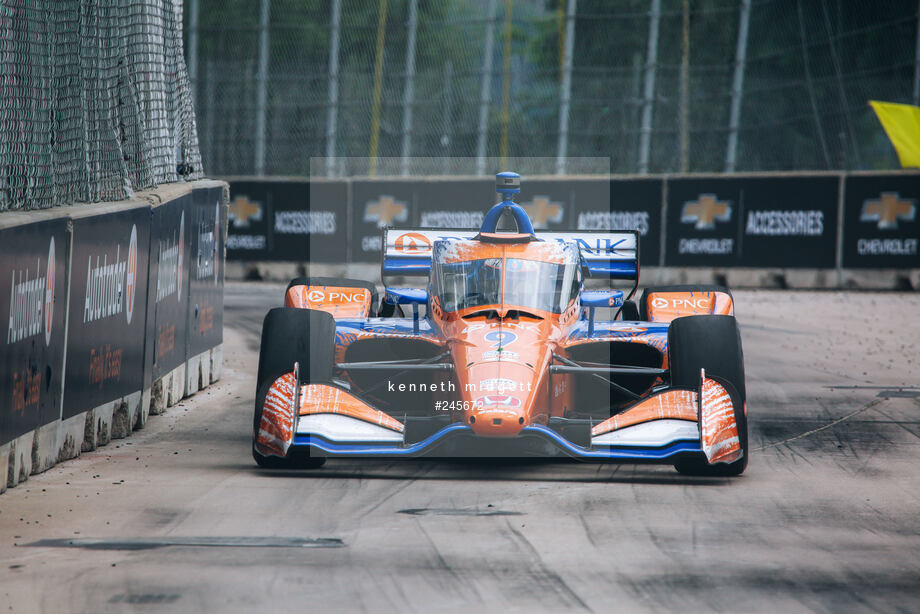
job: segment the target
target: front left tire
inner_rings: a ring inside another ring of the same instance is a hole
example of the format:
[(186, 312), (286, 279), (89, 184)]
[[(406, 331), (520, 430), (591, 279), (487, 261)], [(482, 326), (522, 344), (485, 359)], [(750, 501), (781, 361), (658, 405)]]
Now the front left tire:
[(260, 467), (271, 468), (316, 468), (325, 464), (325, 457), (311, 456), (308, 450), (290, 450), (286, 458), (262, 455), (255, 448), (265, 398), (271, 386), (277, 378), (293, 370), (295, 361), (299, 363), (301, 384), (326, 383), (331, 381), (333, 371), (336, 326), (333, 316), (323, 311), (282, 307), (270, 310), (263, 321), (253, 423), (253, 458)]

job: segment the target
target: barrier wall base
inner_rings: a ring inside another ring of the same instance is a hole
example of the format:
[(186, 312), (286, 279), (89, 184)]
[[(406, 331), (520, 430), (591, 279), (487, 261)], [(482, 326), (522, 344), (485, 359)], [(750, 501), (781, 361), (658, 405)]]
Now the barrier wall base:
[(168, 407), (175, 405), (178, 401), (182, 399), (185, 391), (185, 378), (187, 366), (184, 362), (183, 364), (168, 373), (154, 382), (149, 392), (149, 415), (158, 415), (164, 413)]
[(210, 350), (210, 378), (209, 383), (213, 384), (219, 380), (222, 374), (223, 350), (223, 345), (219, 344)]
[(32, 451), (34, 439), (34, 432), (29, 432), (11, 441), (9, 445), (10, 446), (8, 470), (7, 475), (7, 486), (13, 487), (26, 480), (31, 473), (32, 463)]
[[(188, 396), (218, 381), (222, 367), (222, 344), (195, 357), (195, 360), (183, 365), (156, 381), (150, 389), (133, 393), (62, 421), (49, 424), (26, 434), (0, 447), (0, 493), (26, 480), (28, 476), (46, 471), (57, 463), (79, 456), (83, 452), (90, 452), (117, 439), (128, 437), (132, 431), (145, 428), (150, 415), (160, 414), (183, 398), (182, 389), (186, 381), (195, 381), (195, 389)], [(185, 373), (189, 368), (195, 377), (186, 379)]]
[(180, 401), (185, 395), (186, 365), (182, 364), (171, 372), (168, 376), (166, 389), (167, 393), (166, 402), (166, 407), (171, 407)]
[(8, 470), (10, 458), (10, 449), (11, 443), (0, 445), (0, 494), (6, 491), (8, 480)]
[(115, 401), (109, 402), (86, 412), (86, 428), (84, 432), (84, 441), (82, 447), (83, 452), (93, 451), (98, 447), (107, 444), (110, 440), (110, 431), (115, 405), (121, 402), (121, 399)]
[(81, 452), (82, 443), (84, 440), (84, 433), (86, 422), (86, 414), (85, 412), (64, 420), (60, 423), (60, 429), (58, 453), (58, 462), (77, 457)]
[(190, 396), (194, 394), (206, 385), (210, 377), (210, 359), (209, 352), (205, 352), (189, 358), (186, 364), (185, 396)]
[(61, 424), (59, 421), (43, 426), (33, 431), (34, 437), (33, 444), (31, 474), (35, 474), (40, 473), (48, 469), (58, 462), (61, 435), (60, 428)]

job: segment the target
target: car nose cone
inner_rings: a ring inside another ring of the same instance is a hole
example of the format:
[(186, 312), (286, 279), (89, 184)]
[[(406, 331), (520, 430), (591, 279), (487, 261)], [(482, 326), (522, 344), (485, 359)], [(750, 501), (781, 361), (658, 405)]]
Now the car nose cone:
[(522, 411), (498, 406), (484, 406), (469, 413), (468, 421), (475, 434), (486, 437), (513, 437), (519, 434), (524, 425), (524, 420)]

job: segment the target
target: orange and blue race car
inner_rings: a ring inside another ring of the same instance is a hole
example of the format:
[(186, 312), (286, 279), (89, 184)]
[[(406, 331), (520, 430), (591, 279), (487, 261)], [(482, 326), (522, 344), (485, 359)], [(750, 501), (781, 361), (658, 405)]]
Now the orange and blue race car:
[[(521, 187), (519, 175), (505, 172), (496, 177), (503, 200), (488, 211), (480, 229), (383, 229), (383, 284), (394, 278), (419, 277), (428, 280), (413, 287), (387, 287), (379, 305), (375, 283), (348, 279), (300, 278), (289, 283), (282, 307), (270, 310), (263, 323), (253, 426), (253, 456), (262, 467), (319, 467), (329, 458), (494, 457), (567, 456), (586, 461), (672, 464), (681, 474), (726, 476), (742, 474), (749, 458), (742, 345), (730, 291), (720, 286), (671, 286), (646, 288), (638, 301), (639, 235), (634, 231), (535, 232), (525, 211), (511, 200)], [(609, 287), (616, 280), (632, 283), (628, 294)], [(585, 280), (605, 280), (606, 289), (585, 289)]]

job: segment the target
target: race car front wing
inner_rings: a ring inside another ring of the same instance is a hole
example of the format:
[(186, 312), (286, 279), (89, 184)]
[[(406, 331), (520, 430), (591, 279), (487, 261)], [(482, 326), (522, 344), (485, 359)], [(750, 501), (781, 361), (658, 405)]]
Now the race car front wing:
[(447, 416), (433, 418), (430, 434), (417, 440), (410, 438), (408, 425), (372, 407), (346, 390), (327, 384), (295, 385), (294, 373), (280, 377), (270, 389), (254, 445), (261, 454), (284, 457), (294, 448), (309, 448), (310, 456), (408, 458), (426, 456), (444, 457), (471, 456), (567, 456), (588, 461), (629, 462), (671, 462), (676, 455), (703, 453), (710, 464), (738, 461), (742, 453), (736, 416), (737, 399), (725, 382), (702, 372), (699, 389), (665, 389), (643, 399), (605, 421), (591, 425), (585, 421), (551, 418), (548, 424), (528, 424), (515, 438), (488, 438), (475, 435), (471, 427), (461, 422), (450, 422)]

